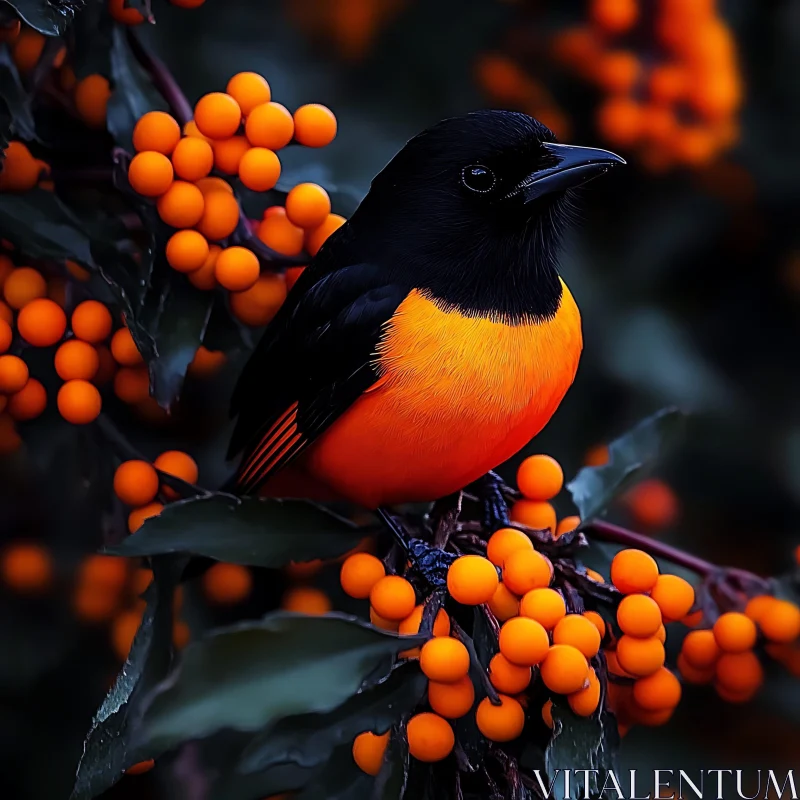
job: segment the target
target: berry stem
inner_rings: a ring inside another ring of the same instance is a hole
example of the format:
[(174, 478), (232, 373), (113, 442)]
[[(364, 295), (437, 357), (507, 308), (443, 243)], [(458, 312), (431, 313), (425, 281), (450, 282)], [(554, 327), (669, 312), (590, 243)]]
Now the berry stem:
[(127, 33), (128, 41), (135, 58), (150, 76), (154, 84), (169, 106), (174, 116), (182, 127), (193, 118), (193, 110), (191, 105), (175, 79), (166, 66), (142, 41), (133, 28), (127, 27)]
[(474, 643), (472, 639), (455, 620), (451, 620), (452, 631), (468, 650), (472, 667), (477, 672), (479, 676), (486, 695), (494, 706), (502, 704), (495, 688), (491, 683), (487, 672), (483, 667), (478, 656)]

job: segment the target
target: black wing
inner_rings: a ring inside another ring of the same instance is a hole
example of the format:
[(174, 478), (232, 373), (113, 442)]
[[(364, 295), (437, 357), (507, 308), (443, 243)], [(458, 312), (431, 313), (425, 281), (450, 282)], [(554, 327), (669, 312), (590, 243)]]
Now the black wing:
[(229, 458), (243, 450), (244, 456), (236, 474), (237, 490), (251, 494), (267, 479), (298, 455), (318, 437), (377, 380), (375, 350), (385, 326), (407, 295), (409, 289), (388, 282), (382, 270), (371, 264), (356, 264), (327, 274), (305, 289), (298, 283), (244, 368), (233, 395), (231, 409), (238, 417), (229, 448)]

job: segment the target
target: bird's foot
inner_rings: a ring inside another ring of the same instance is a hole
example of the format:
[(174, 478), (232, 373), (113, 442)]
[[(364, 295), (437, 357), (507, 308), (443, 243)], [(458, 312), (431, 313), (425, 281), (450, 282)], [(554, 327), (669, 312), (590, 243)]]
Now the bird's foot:
[(482, 522), (486, 533), (490, 534), (503, 527), (507, 527), (510, 523), (506, 498), (506, 486), (501, 477), (494, 472), (490, 471), (470, 487), (481, 503), (483, 508), (483, 517)]

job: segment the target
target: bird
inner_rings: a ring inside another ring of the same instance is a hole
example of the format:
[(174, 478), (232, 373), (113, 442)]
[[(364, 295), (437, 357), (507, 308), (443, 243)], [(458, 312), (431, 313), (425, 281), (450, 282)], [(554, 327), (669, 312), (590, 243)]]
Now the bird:
[(607, 150), (558, 143), (552, 131), (531, 116), (513, 111), (483, 110), (443, 120), (410, 139), (372, 180), (369, 190), (349, 220), (330, 236), (302, 273), (245, 364), (232, 393), (230, 412), (235, 421), (227, 457), (242, 456), (232, 480), (238, 495), (349, 501), (372, 511), (410, 502), (427, 503), (456, 493), (484, 477), (525, 447), (550, 420), (575, 378), (583, 345), (580, 311), (557, 267), (578, 187), (626, 161)]

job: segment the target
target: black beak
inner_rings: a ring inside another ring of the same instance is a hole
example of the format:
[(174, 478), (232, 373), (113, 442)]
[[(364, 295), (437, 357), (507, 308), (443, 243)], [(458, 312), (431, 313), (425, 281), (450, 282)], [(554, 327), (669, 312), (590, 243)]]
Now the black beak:
[(534, 200), (546, 194), (564, 190), (581, 185), (606, 172), (615, 165), (626, 163), (624, 159), (612, 152), (601, 149), (552, 143), (544, 143), (544, 147), (556, 160), (554, 166), (538, 170), (530, 175), (520, 186), (526, 203)]

